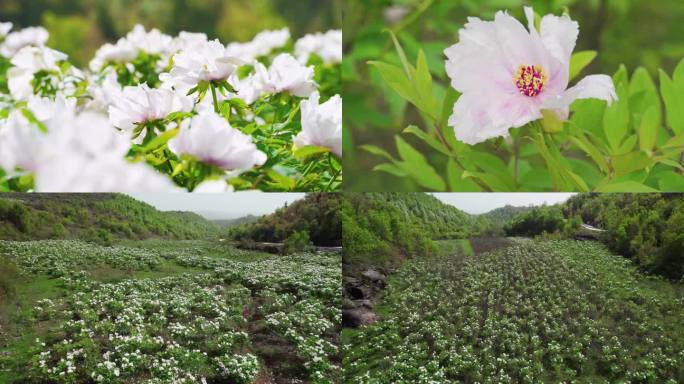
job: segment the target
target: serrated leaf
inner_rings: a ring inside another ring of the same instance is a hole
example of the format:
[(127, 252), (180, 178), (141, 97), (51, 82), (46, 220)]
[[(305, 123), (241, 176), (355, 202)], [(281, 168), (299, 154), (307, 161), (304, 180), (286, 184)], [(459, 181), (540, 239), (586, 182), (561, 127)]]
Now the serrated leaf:
[(360, 148), (365, 151), (375, 155), (383, 157), (391, 161), (395, 160), (394, 159), (390, 154), (383, 149), (373, 145), (364, 145), (360, 146)]
[(398, 177), (407, 177), (409, 173), (407, 173), (398, 167), (396, 165), (387, 163), (383, 163), (378, 165), (373, 168), (374, 171), (379, 171), (388, 173)]
[(597, 55), (597, 51), (580, 51), (575, 53), (571, 56), (569, 74), (569, 79), (570, 81), (577, 77), (585, 67), (589, 65), (593, 61)]

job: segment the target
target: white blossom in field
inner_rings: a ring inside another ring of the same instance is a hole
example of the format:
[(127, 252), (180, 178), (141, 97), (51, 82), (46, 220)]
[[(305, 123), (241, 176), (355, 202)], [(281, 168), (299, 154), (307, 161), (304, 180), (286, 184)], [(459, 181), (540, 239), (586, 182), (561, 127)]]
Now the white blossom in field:
[(284, 92), (299, 97), (308, 97), (317, 89), (317, 85), (314, 80), (314, 67), (303, 65), (290, 54), (284, 53), (275, 57), (267, 72), (262, 64), (256, 62), (255, 69), (255, 81), (262, 83), (262, 92), (275, 94)]
[(194, 193), (221, 193), (232, 192), (234, 191), (233, 187), (224, 180), (210, 180), (208, 181), (204, 181), (193, 190)]
[(159, 77), (162, 81), (171, 85), (179, 92), (184, 93), (202, 81), (208, 82), (226, 80), (232, 75), (242, 63), (244, 62), (236, 57), (227, 55), (224, 47), (217, 39), (203, 44), (198, 44), (190, 46), (189, 48), (174, 55), (173, 59), (174, 65), (169, 73), (164, 73)]
[(26, 100), (29, 96), (33, 94), (33, 87), (32, 83), (35, 73), (42, 71), (59, 71), (57, 63), (67, 59), (67, 55), (55, 50), (46, 47), (26, 46), (14, 55), (10, 62), (15, 66), (7, 70), (8, 87), (13, 98), (17, 100)]
[(139, 50), (149, 54), (161, 54), (170, 53), (173, 48), (173, 39), (171, 36), (161, 33), (157, 28), (146, 31), (144, 27), (138, 24), (126, 35), (126, 39), (131, 45)]
[(174, 112), (188, 112), (192, 109), (193, 105), (192, 99), (168, 89), (161, 88), (157, 89), (152, 89), (144, 83), (142, 85), (134, 87), (125, 87), (120, 98), (114, 101), (114, 104), (109, 107), (109, 121), (116, 127), (128, 131), (133, 130), (137, 124), (162, 119)]
[(177, 52), (187, 49), (197, 45), (203, 45), (208, 43), (208, 36), (204, 33), (196, 33), (184, 31), (181, 31), (178, 36), (174, 40), (174, 50)]
[(12, 28), (13, 27), (13, 23), (9, 22), (0, 22), (0, 37), (3, 37), (7, 35)]
[(314, 92), (309, 99), (301, 101), (301, 120), (302, 130), (294, 139), (295, 146), (300, 147), (309, 145), (325, 147), (329, 149), (338, 156), (342, 157), (342, 98), (337, 94), (322, 104), (319, 104), (320, 97), (318, 92)]
[(42, 46), (47, 42), (49, 35), (46, 29), (42, 27), (29, 27), (8, 34), (0, 47), (0, 54), (9, 58), (14, 56), (18, 51), (27, 46)]
[(225, 119), (213, 112), (206, 110), (191, 119), (182, 122), (179, 134), (168, 142), (169, 149), (178, 155), (186, 154), (191, 155), (205, 163), (217, 166), (222, 169), (241, 172), (264, 164), (267, 158), (266, 154), (258, 150), (251, 137), (232, 127)]
[(109, 43), (105, 44), (97, 50), (94, 57), (89, 64), (89, 68), (94, 72), (101, 70), (104, 65), (111, 62), (112, 63), (128, 62), (136, 58), (139, 52), (137, 48), (125, 38), (120, 38), (115, 45)]
[(576, 99), (593, 98), (604, 100), (609, 104), (617, 98), (612, 80), (608, 75), (590, 75), (568, 89), (570, 60), (579, 32), (579, 25), (567, 16), (546, 15), (541, 20), (539, 32), (535, 26), (533, 9), (526, 6), (525, 11), (528, 21), (528, 30), (516, 19), (504, 12), (497, 12), (494, 21), (483, 21), (477, 18), (470, 18), (464, 28), (459, 31), (459, 42), (444, 51), (447, 58), (446, 71), (451, 80), (451, 86), (462, 94), (453, 107), (453, 113), (448, 122), (454, 129), (456, 138), (468, 144), (476, 144), (498, 136), (507, 136), (510, 128), (523, 126), (542, 117), (542, 110), (554, 111), (562, 120), (567, 118), (570, 104)]
[(342, 30), (331, 30), (325, 33), (308, 34), (298, 40), (295, 44), (295, 53), (299, 61), (304, 64), (307, 63), (311, 54), (316, 54), (327, 64), (342, 62)]
[(233, 57), (237, 57), (246, 62), (251, 62), (259, 57), (266, 56), (276, 49), (284, 47), (290, 38), (290, 32), (288, 28), (284, 28), (279, 30), (268, 30), (258, 33), (252, 41), (245, 43), (240, 43), (234, 42), (227, 45), (226, 50), (226, 55)]
[(116, 72), (109, 72), (102, 78), (97, 78), (97, 76), (92, 76), (88, 84), (87, 90), (92, 99), (86, 103), (85, 108), (91, 110), (98, 111), (107, 114), (108, 112), (109, 106), (114, 104), (123, 97), (123, 90), (118, 82)]

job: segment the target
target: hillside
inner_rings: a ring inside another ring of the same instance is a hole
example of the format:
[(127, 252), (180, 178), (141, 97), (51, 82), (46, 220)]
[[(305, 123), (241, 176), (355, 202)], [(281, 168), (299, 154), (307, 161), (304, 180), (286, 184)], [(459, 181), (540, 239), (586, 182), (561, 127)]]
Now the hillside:
[(282, 242), (295, 233), (305, 233), (313, 244), (319, 246), (340, 246), (342, 242), (342, 229), (339, 214), (339, 209), (343, 195), (335, 193), (310, 193), (303, 198), (281, 208), (269, 215), (264, 215), (254, 222), (241, 225), (230, 229), (229, 234), (234, 240), (260, 242)]
[(462, 238), (472, 236), (476, 230), (473, 225), (475, 221), (472, 217), (456, 208), (443, 203), (433, 196), (419, 193), (346, 193), (342, 213), (342, 219), (344, 231), (344, 244), (345, 260), (364, 263), (381, 264), (388, 263), (393, 264), (404, 258), (419, 254), (432, 254), (436, 248), (433, 240), (437, 239)]
[(245, 216), (233, 219), (224, 219), (210, 220), (215, 224), (222, 227), (231, 227), (251, 223), (257, 221), (260, 217), (249, 214)]
[(536, 207), (530, 206), (518, 206), (506, 205), (506, 206), (495, 209), (477, 216), (487, 220), (495, 227), (502, 228), (506, 223), (519, 214), (527, 212), (535, 208)]
[(196, 214), (189, 212), (160, 212), (150, 205), (121, 194), (14, 194), (8, 193), (0, 196), (0, 239), (12, 240), (61, 239), (87, 239), (107, 243), (114, 238), (141, 239), (155, 237), (179, 239), (204, 238), (215, 235), (217, 227), (209, 221)]

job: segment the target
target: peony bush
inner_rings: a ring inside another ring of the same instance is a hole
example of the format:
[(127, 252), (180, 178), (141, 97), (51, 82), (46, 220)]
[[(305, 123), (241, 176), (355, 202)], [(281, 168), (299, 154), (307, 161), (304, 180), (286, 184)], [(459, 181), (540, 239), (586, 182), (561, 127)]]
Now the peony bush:
[(0, 191), (79, 192), (116, 191), (177, 191), (218, 192), (254, 189), (266, 191), (335, 191), (342, 186), (342, 108), (340, 70), (342, 55), (342, 32), (337, 30), (307, 35), (295, 41), (287, 28), (259, 33), (251, 42), (225, 44), (202, 33), (181, 32), (178, 36), (169, 36), (156, 29), (148, 30), (139, 25), (115, 43), (102, 45), (86, 69), (78, 69), (70, 63), (67, 56), (46, 46), (48, 32), (40, 26), (13, 31), (11, 23), (0, 23)]

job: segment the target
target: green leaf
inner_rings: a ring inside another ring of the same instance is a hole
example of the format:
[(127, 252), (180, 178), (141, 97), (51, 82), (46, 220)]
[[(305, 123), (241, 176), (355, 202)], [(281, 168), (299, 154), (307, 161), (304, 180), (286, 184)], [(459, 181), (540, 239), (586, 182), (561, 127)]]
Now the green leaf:
[(575, 135), (570, 137), (570, 140), (576, 145), (583, 151), (588, 154), (591, 158), (605, 174), (609, 173), (609, 168), (603, 154), (580, 132)]
[(453, 112), (453, 107), (459, 98), (461, 94), (450, 86), (448, 86), (445, 97), (443, 102), (442, 111), (440, 122), (440, 126), (443, 128), (448, 126), (448, 120)]
[(615, 171), (618, 176), (637, 171), (643, 170), (654, 162), (650, 156), (644, 152), (640, 151), (637, 152), (633, 152), (623, 155), (612, 157), (612, 164)]
[(412, 84), (403, 71), (399, 68), (393, 65), (381, 62), (371, 61), (367, 63), (378, 69), (384, 82), (402, 97), (415, 105), (417, 98)]
[(402, 132), (406, 133), (410, 133), (414, 135), (425, 142), (429, 145), (434, 149), (447, 156), (451, 156), (451, 154), (444, 146), (440, 141), (430, 136), (415, 125), (410, 125)]
[(462, 175), (462, 179), (472, 178), (477, 179), (488, 187), (493, 192), (502, 192), (504, 191), (509, 192), (513, 190), (510, 187), (504, 183), (502, 183), (500, 179), (494, 175), (485, 173), (468, 171), (464, 171)]
[(383, 163), (385, 164), (380, 164), (374, 167), (373, 170), (376, 171), (380, 171), (388, 173), (398, 177), (407, 177), (409, 173), (407, 173), (395, 165), (387, 163)]
[(557, 113), (551, 110), (543, 109), (541, 111), (543, 117), (542, 120), (542, 126), (545, 132), (551, 133), (555, 133), (563, 131), (563, 121), (559, 117)]
[(434, 97), (432, 92), (433, 84), (426, 57), (423, 50), (419, 50), (414, 81), (416, 90), (417, 100), (420, 103), (417, 106), (435, 120), (439, 120), (437, 102)]
[(656, 143), (657, 136), (661, 118), (659, 108), (655, 105), (650, 106), (642, 116), (638, 132), (639, 136), (639, 144), (641, 149), (649, 151), (652, 150)]
[(666, 120), (669, 127), (677, 134), (684, 132), (684, 85), (680, 86), (671, 80), (664, 71), (660, 70), (660, 83), (662, 96), (666, 109)]
[(419, 185), (428, 189), (439, 191), (445, 190), (446, 186), (444, 181), (437, 173), (434, 168), (430, 165), (422, 154), (416, 150), (399, 136), (394, 136), (399, 154), (404, 161), (396, 164), (403, 170), (409, 174)]
[(447, 162), (447, 180), (450, 191), (454, 191), (458, 190), (460, 180), (459, 175), (460, 172), (455, 162), (452, 158), (449, 158)]
[(658, 192), (658, 190), (652, 188), (637, 182), (633, 181), (625, 181), (623, 182), (609, 183), (601, 186), (596, 189), (597, 192), (625, 192), (631, 193), (654, 192)]
[(670, 171), (662, 174), (658, 182), (659, 188), (664, 192), (684, 192), (684, 175), (679, 174)]
[(629, 129), (629, 107), (626, 87), (622, 84), (618, 86), (618, 96), (621, 98), (610, 106), (606, 108), (603, 118), (603, 124), (604, 132), (610, 146), (614, 152), (618, 150), (623, 140)]
[(296, 185), (296, 181), (294, 179), (287, 176), (283, 175), (272, 169), (267, 172), (267, 173), (270, 178), (275, 181), (277, 185), (284, 187), (284, 189), (289, 190), (293, 189)]
[(315, 155), (330, 152), (330, 149), (325, 147), (314, 146), (307, 146), (301, 147), (296, 149), (293, 154), (294, 154), (295, 158), (302, 159)]
[(570, 81), (577, 77), (585, 67), (589, 65), (593, 61), (597, 55), (597, 51), (582, 51), (572, 54), (570, 62), (569, 79)]
[(665, 143), (662, 147), (663, 148), (674, 148), (684, 146), (684, 132), (681, 133), (673, 137)]
[(394, 161), (394, 158), (387, 152), (383, 149), (373, 145), (361, 145), (360, 148), (372, 154), (383, 157), (391, 161)]
[(404, 68), (406, 76), (409, 80), (412, 79), (413, 69), (409, 62), (405, 53), (401, 45), (397, 39), (395, 33), (389, 29), (385, 29), (390, 35), (393, 42), (396, 50), (400, 58), (400, 60)]
[(178, 134), (180, 128), (176, 128), (168, 131), (166, 131), (155, 137), (152, 140), (142, 147), (140, 149), (142, 153), (147, 153), (155, 150), (165, 145), (173, 138)]

